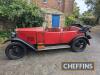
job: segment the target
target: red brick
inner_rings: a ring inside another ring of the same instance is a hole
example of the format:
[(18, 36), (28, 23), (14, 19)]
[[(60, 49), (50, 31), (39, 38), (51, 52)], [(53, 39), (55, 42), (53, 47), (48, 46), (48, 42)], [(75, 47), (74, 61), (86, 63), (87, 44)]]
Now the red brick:
[(73, 6), (74, 0), (62, 0), (62, 2), (59, 2), (59, 0), (48, 0), (48, 2), (46, 3), (43, 2), (43, 0), (33, 0), (33, 4), (34, 2), (37, 6), (45, 8), (51, 8), (56, 9), (61, 11), (67, 15), (68, 15), (72, 14), (73, 8)]

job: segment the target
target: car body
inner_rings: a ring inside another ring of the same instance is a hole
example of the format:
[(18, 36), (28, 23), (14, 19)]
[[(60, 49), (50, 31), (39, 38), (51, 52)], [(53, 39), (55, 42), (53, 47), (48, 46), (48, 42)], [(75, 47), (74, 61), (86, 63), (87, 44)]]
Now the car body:
[(71, 27), (69, 28), (64, 29), (56, 28), (48, 28), (44, 30), (43, 28), (20, 28), (16, 29), (17, 37), (18, 38), (19, 38), (26, 42), (30, 44), (34, 44), (32, 45), (41, 43), (45, 45), (49, 45), (53, 44), (51, 45), (58, 44), (63, 44), (71, 42), (74, 38), (81, 36), (85, 36), (84, 33), (79, 32), (79, 29), (81, 28), (75, 27)]
[[(52, 47), (54, 46), (67, 45), (72, 46), (70, 47), (74, 50), (73, 51), (79, 52), (84, 50), (85, 49), (87, 44), (91, 45), (90, 44), (89, 41), (90, 37), (91, 36), (86, 34), (87, 31), (83, 29), (85, 29), (87, 28), (82, 29), (82, 28), (75, 26), (68, 26), (70, 27), (60, 28), (45, 28), (41, 27), (27, 28), (18, 28), (16, 29), (16, 33), (12, 33), (12, 38), (10, 40), (11, 42), (10, 47), (11, 47), (15, 44), (16, 46), (16, 42), (18, 46), (19, 42), (22, 46), (23, 44), (26, 49), (28, 47), (34, 50), (35, 51), (40, 51), (48, 49), (47, 47), (50, 47), (50, 49), (52, 45)], [(10, 55), (9, 52), (9, 48), (10, 50), (9, 45), (6, 49), (6, 53), (7, 57), (13, 59)], [(73, 41), (75, 41), (78, 48), (75, 49), (75, 47), (74, 47), (75, 45), (73, 45), (75, 42)], [(81, 42), (83, 41), (84, 46), (85, 47), (80, 48), (78, 46), (82, 47), (81, 46), (82, 44)], [(77, 42), (79, 40), (80, 40), (80, 44), (79, 42)], [(80, 51), (76, 50), (79, 48), (79, 50)]]

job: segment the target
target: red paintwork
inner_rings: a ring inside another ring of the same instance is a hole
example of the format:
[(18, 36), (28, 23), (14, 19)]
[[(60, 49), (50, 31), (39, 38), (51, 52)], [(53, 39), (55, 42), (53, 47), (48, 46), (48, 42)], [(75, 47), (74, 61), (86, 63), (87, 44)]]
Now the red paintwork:
[(58, 44), (69, 43), (70, 42), (75, 38), (79, 36), (84, 36), (84, 33), (79, 32), (79, 30), (80, 28), (73, 26), (65, 28), (50, 28), (44, 29), (41, 27), (27, 28), (18, 28), (16, 29), (17, 35), (17, 37), (31, 44), (38, 44), (39, 43), (46, 44), (50, 45), (48, 44)]

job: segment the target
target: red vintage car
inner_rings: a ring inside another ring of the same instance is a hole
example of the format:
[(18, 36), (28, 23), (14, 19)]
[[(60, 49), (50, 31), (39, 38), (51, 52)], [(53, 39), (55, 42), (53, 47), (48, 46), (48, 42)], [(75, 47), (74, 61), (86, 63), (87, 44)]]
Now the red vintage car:
[(89, 39), (91, 39), (91, 36), (86, 33), (90, 30), (89, 29), (88, 27), (82, 27), (82, 28), (74, 26), (68, 26), (70, 27), (62, 28), (45, 28), (45, 29), (41, 27), (27, 28), (17, 28), (15, 33), (13, 32), (11, 36), (11, 39), (8, 41), (11, 41), (11, 44), (8, 45), (5, 51), (6, 56), (10, 59), (18, 59), (24, 57), (24, 56), (29, 48), (30, 48), (35, 51), (49, 50), (53, 49), (62, 48), (67, 48), (67, 46), (70, 46), (72, 51), (76, 52), (80, 52), (84, 51), (84, 50), (86, 47), (88, 43), (90, 46)]

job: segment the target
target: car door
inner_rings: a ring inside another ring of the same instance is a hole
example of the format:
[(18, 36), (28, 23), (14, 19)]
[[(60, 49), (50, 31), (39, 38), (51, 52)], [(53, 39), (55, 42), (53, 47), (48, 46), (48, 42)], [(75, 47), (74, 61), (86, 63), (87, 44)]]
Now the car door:
[(54, 30), (50, 30), (52, 31), (46, 31), (45, 34), (45, 44), (49, 44), (47, 45), (52, 44), (59, 44), (60, 42), (60, 34), (61, 34), (60, 30), (56, 31)]

